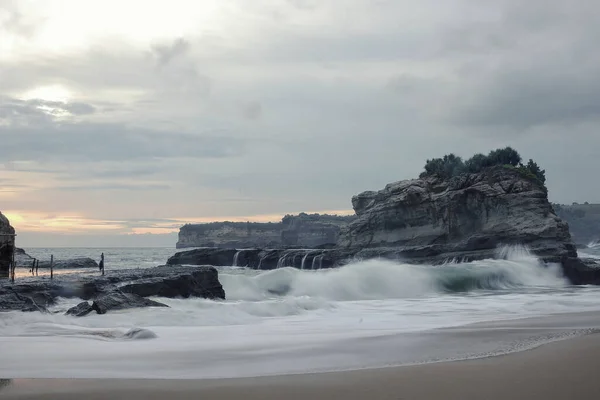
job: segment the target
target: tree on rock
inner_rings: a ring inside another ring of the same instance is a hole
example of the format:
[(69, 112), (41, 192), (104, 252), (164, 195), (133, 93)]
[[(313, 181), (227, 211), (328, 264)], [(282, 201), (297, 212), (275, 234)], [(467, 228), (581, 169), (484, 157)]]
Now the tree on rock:
[(425, 170), (420, 176), (422, 178), (428, 176), (438, 176), (445, 179), (458, 175), (464, 172), (465, 166), (462, 158), (453, 154), (443, 156), (443, 158), (437, 158), (426, 161)]
[(527, 178), (538, 180), (545, 188), (545, 170), (541, 169), (536, 162), (530, 159), (526, 165), (522, 164), (522, 159), (519, 153), (514, 149), (509, 147), (493, 150), (487, 155), (479, 153), (464, 162), (461, 157), (451, 154), (446, 155), (442, 158), (435, 158), (427, 161), (424, 167), (425, 171), (419, 175), (422, 178), (433, 176), (437, 176), (444, 179), (448, 179), (464, 173), (478, 173), (489, 167), (498, 166), (503, 166), (517, 171)]
[(546, 180), (545, 171), (539, 167), (537, 163), (530, 159), (525, 167), (529, 172), (536, 176), (536, 178), (540, 180), (541, 183), (545, 184)]
[(515, 167), (521, 163), (522, 159), (520, 155), (517, 151), (510, 147), (507, 147), (503, 149), (499, 149), (491, 151), (487, 157), (489, 165), (510, 165)]
[(491, 165), (488, 156), (480, 153), (475, 155), (465, 162), (465, 168), (467, 172), (472, 173), (476, 173)]

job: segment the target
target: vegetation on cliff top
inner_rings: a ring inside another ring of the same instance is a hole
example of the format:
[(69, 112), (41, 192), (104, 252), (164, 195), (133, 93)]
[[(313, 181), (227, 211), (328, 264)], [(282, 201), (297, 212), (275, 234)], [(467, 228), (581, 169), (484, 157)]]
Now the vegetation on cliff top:
[(437, 176), (446, 179), (466, 173), (477, 173), (487, 168), (500, 165), (517, 171), (526, 178), (534, 180), (545, 187), (545, 170), (541, 169), (536, 162), (531, 159), (525, 164), (522, 163), (522, 159), (519, 153), (511, 147), (493, 150), (487, 155), (481, 154), (477, 154), (465, 161), (460, 157), (453, 154), (446, 155), (442, 158), (435, 158), (427, 161), (424, 168), (426, 170), (420, 174), (421, 178), (432, 176)]
[(280, 222), (243, 222), (221, 221), (194, 224), (188, 223), (181, 227), (181, 231), (192, 231), (196, 232), (201, 231), (211, 231), (220, 229), (226, 226), (240, 229), (259, 230), (280, 230), (285, 228), (294, 224), (300, 224), (304, 222), (309, 223), (317, 223), (338, 225), (342, 225), (350, 222), (356, 217), (353, 215), (322, 214), (308, 214), (303, 212), (297, 215), (286, 214)]

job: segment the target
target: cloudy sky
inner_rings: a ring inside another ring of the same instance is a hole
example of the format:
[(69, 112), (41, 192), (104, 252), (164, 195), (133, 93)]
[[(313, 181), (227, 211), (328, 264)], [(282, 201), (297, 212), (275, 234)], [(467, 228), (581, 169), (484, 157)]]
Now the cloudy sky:
[(535, 158), (546, 170), (552, 202), (600, 202), (600, 128), (600, 53), (595, 42), (600, 35), (600, 4), (592, 0), (499, 0), (495, 1), (465, 0), (199, 0), (191, 1), (89, 0), (0, 0), (0, 207), (17, 229), (21, 246), (174, 245), (177, 228), (184, 222), (215, 220), (273, 220), (288, 212), (350, 212), (352, 194), (383, 187), (387, 182), (418, 176), (426, 159), (452, 152), (464, 156), (511, 144), (526, 158)]

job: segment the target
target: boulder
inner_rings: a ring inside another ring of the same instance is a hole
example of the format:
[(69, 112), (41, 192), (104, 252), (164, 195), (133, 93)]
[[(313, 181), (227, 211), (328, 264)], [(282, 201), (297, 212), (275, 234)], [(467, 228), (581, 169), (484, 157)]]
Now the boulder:
[(120, 310), (133, 308), (152, 307), (168, 307), (167, 305), (141, 297), (137, 295), (129, 293), (124, 293), (119, 291), (116, 291), (103, 295), (98, 298), (91, 304), (88, 302), (83, 302), (72, 308), (67, 311), (66, 314), (78, 317), (86, 316), (93, 311), (95, 311), (99, 314), (104, 314), (112, 310)]
[(152, 339), (159, 337), (152, 331), (147, 329), (139, 328), (132, 328), (122, 336), (124, 336), (124, 338), (135, 340), (139, 340)]
[(593, 259), (585, 259), (587, 258), (579, 259), (565, 257), (562, 261), (563, 268), (565, 275), (573, 284), (580, 285), (589, 284), (596, 285), (600, 285), (600, 265), (599, 260)]
[(91, 307), (94, 310), (99, 314), (104, 314), (112, 310), (120, 310), (133, 308), (152, 307), (168, 307), (167, 305), (130, 293), (124, 293), (120, 291), (115, 291), (102, 296), (96, 299), (93, 303)]
[(79, 317), (85, 316), (94, 311), (93, 307), (92, 306), (89, 302), (85, 301), (80, 303), (76, 306), (69, 309), (66, 313), (66, 315), (69, 315)]

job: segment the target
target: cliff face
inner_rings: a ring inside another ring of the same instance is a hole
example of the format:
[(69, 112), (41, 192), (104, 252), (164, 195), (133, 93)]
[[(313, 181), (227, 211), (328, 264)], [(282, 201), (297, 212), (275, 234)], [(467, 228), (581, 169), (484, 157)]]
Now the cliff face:
[(403, 253), (417, 256), (452, 258), (480, 258), (493, 256), (498, 246), (506, 244), (523, 244), (528, 246), (534, 254), (548, 261), (557, 261), (565, 257), (577, 257), (567, 224), (557, 216), (548, 200), (545, 188), (537, 182), (521, 175), (518, 171), (499, 166), (488, 169), (476, 174), (465, 174), (446, 181), (433, 177), (390, 183), (382, 190), (365, 192), (353, 197), (352, 204), (358, 218), (342, 230), (337, 244), (344, 248), (403, 248)]
[(600, 204), (574, 204), (572, 205), (554, 205), (557, 215), (566, 222), (567, 222), (574, 241), (579, 245), (587, 245), (592, 242), (600, 241)]
[(278, 245), (281, 234), (281, 223), (276, 223), (213, 222), (205, 224), (187, 224), (180, 229), (179, 238), (176, 248), (201, 247), (215, 247), (228, 248)]
[(4, 275), (4, 276), (8, 275), (9, 268), (11, 262), (15, 244), (15, 236), (14, 238), (15, 230), (10, 224), (7, 218), (0, 212), (0, 276)]
[(244, 248), (305, 247), (311, 248), (326, 245), (334, 245), (338, 238), (340, 227), (345, 225), (354, 217), (342, 217), (336, 216), (303, 213), (295, 216), (289, 215), (284, 217), (280, 223), (216, 222), (204, 224), (187, 224), (180, 229), (177, 248), (202, 247), (237, 248)]

